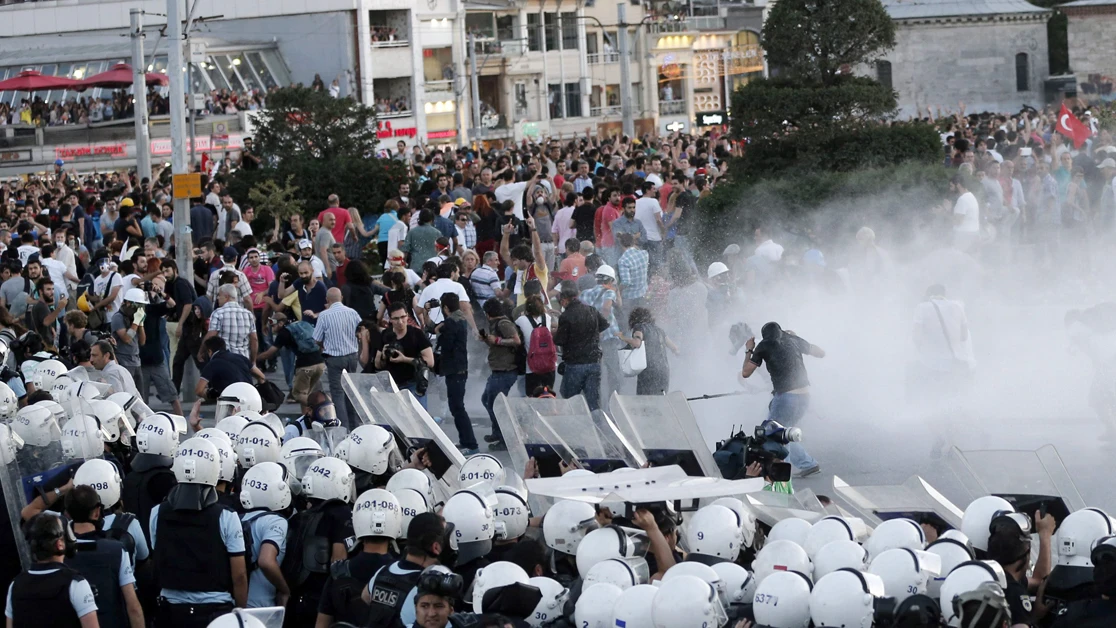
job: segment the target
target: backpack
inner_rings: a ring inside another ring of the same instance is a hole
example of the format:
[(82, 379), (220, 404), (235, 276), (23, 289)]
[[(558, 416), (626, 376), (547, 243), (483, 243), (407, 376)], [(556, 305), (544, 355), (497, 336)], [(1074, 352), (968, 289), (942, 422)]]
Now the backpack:
[(115, 517), (112, 524), (104, 533), (104, 537), (120, 542), (128, 553), (133, 563), (135, 562), (136, 542), (128, 530), (132, 522), (136, 520), (136, 516), (131, 513), (120, 513)]
[(295, 515), (290, 521), (287, 537), (287, 549), (280, 567), (283, 577), (292, 589), (300, 586), (314, 573), (324, 574), (328, 573), (331, 555), (331, 546), (328, 539), (315, 535), (324, 514), (324, 508), (327, 502), (323, 503)]
[(296, 321), (289, 324), (287, 328), (296, 343), (297, 352), (305, 354), (315, 352), (319, 350), (318, 344), (313, 338), (314, 327), (309, 323), (305, 321)]
[(538, 324), (529, 316), (527, 317), (532, 327), (527, 354), (527, 364), (533, 373), (541, 374), (554, 372), (557, 366), (557, 353), (551, 332), (546, 323), (546, 314)]

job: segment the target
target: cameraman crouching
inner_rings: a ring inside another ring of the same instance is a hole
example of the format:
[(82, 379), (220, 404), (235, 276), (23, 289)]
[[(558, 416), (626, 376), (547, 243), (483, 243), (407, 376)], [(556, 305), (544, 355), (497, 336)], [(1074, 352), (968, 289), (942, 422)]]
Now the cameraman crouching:
[(383, 346), (376, 354), (374, 363), (377, 369), (388, 371), (399, 389), (409, 389), (425, 409), (427, 403), (426, 390), (428, 369), (432, 368), (434, 363), (433, 348), (426, 334), (416, 327), (408, 325), (409, 316), (406, 306), (403, 302), (394, 302), (388, 308), (390, 327), (382, 333)]

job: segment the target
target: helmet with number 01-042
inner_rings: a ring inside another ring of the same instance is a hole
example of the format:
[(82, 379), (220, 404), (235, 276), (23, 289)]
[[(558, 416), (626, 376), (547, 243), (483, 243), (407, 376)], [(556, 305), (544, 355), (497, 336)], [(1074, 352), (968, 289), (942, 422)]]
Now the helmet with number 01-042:
[(307, 497), (324, 501), (334, 499), (350, 504), (354, 500), (355, 482), (355, 474), (348, 464), (336, 458), (330, 457), (323, 457), (314, 461), (301, 480), (303, 492)]
[(815, 628), (870, 628), (874, 625), (875, 601), (885, 595), (885, 586), (881, 578), (871, 573), (862, 572), (852, 569), (840, 569), (827, 575), (815, 583), (810, 596), (809, 605), (810, 615)]
[(1061, 566), (1092, 567), (1091, 552), (1098, 539), (1113, 535), (1114, 526), (1112, 518), (1105, 511), (1095, 508), (1086, 508), (1069, 514), (1058, 527), (1055, 538), (1055, 548), (1057, 552), (1056, 564)]
[(684, 543), (690, 554), (702, 557), (708, 562), (727, 561), (734, 561), (744, 545), (743, 526), (738, 514), (726, 506), (712, 504), (700, 508), (684, 526)]
[(422, 494), (428, 506), (432, 509), (437, 502), (430, 478), (426, 473), (420, 470), (411, 468), (405, 468), (399, 470), (388, 479), (385, 489), (399, 497), (399, 491), (406, 489), (412, 489)]
[(906, 548), (914, 550), (924, 550), (926, 543), (925, 533), (920, 524), (909, 518), (898, 518), (884, 521), (876, 527), (864, 545), (873, 559), (886, 550), (898, 548)]
[(658, 628), (707, 628), (724, 625), (727, 621), (727, 616), (719, 595), (714, 586), (696, 576), (690, 575), (680, 575), (669, 580), (663, 579), (652, 602), (653, 627)]
[(209, 440), (194, 437), (183, 441), (178, 447), (173, 460), (172, 470), (179, 484), (197, 484), (215, 487), (219, 480), (220, 470), (219, 454), (215, 445)]
[(997, 583), (1000, 587), (1006, 587), (1006, 575), (999, 563), (992, 561), (979, 561), (975, 560), (963, 563), (954, 568), (947, 576), (940, 588), (939, 601), (943, 617), (951, 626), (960, 626), (960, 621), (953, 604), (954, 598), (962, 594), (977, 589), (982, 583), (989, 582)]
[(459, 472), (459, 479), (461, 487), (467, 487), (480, 482), (486, 482), (495, 487), (503, 485), (505, 478), (505, 471), (501, 462), (490, 454), (475, 454), (466, 459)]
[(767, 577), (773, 573), (781, 571), (797, 571), (808, 576), (812, 573), (812, 564), (805, 550), (796, 543), (788, 540), (767, 541), (753, 561), (753, 574), (759, 584)]
[(348, 437), (351, 443), (348, 452), (347, 462), (355, 469), (375, 475), (381, 475), (389, 471), (392, 454), (397, 451), (394, 437), (391, 432), (377, 425), (361, 425), (353, 430)]
[(102, 456), (104, 452), (104, 438), (99, 421), (92, 415), (76, 414), (64, 423), (61, 430), (61, 441), (63, 457), (67, 459), (85, 459)]
[(751, 604), (755, 593), (756, 583), (751, 573), (739, 564), (731, 562), (721, 562), (710, 566), (720, 579), (724, 586), (726, 607), (734, 605)]
[(8, 420), (12, 418), (18, 410), (18, 398), (9, 386), (5, 382), (0, 382), (0, 420)]
[(404, 488), (393, 492), (392, 493), (396, 498), (400, 506), (402, 517), (400, 538), (405, 538), (411, 521), (416, 515), (432, 511), (433, 505), (429, 502), (424, 494), (414, 489), (408, 488)]
[(240, 432), (248, 425), (249, 421), (243, 417), (238, 415), (233, 415), (222, 419), (216, 422), (215, 428), (225, 432), (228, 436), (231, 443), (235, 444)]
[(473, 583), (471, 601), (474, 612), (483, 614), (483, 599), (486, 591), (516, 583), (528, 585), (530, 579), (526, 571), (517, 564), (506, 561), (496, 561), (477, 570)]
[(220, 420), (228, 416), (246, 411), (263, 412), (263, 406), (262, 397), (253, 385), (243, 382), (238, 382), (226, 386), (217, 397), (216, 420)]
[[(977, 498), (967, 506), (962, 516), (961, 532), (965, 534), (973, 548), (983, 551), (987, 551), (990, 534), (990, 525), (993, 518), (998, 514), (1015, 512), (1014, 507), (1006, 500), (1000, 497), (990, 495)], [(948, 613), (947, 607), (943, 606), (943, 613)]]
[(27, 446), (36, 447), (45, 447), (59, 440), (61, 436), (61, 430), (58, 423), (50, 409), (36, 405), (30, 405), (20, 409), (10, 424), (12, 429), (24, 442)]
[(542, 525), (544, 540), (547, 546), (555, 551), (576, 556), (578, 546), (586, 535), (599, 527), (596, 517), (596, 512), (593, 506), (587, 503), (573, 500), (561, 500), (554, 504), (544, 515)]
[(578, 545), (575, 554), (578, 573), (584, 578), (595, 564), (611, 558), (641, 557), (646, 555), (648, 543), (646, 535), (640, 531), (626, 529), (616, 525), (611, 525), (589, 531)]
[(812, 524), (804, 519), (798, 518), (789, 518), (777, 521), (766, 536), (766, 542), (781, 540), (789, 540), (799, 545), (800, 547), (804, 545), (806, 539), (812, 528)]
[(14, 462), (19, 451), (25, 445), (23, 440), (7, 423), (0, 423), (0, 464), (6, 465)]
[(281, 455), (281, 437), (265, 422), (251, 422), (240, 431), (234, 448), (237, 455), (237, 462), (241, 467), (246, 469), (263, 462), (279, 462)]
[(495, 514), (496, 526), (496, 533), (495, 540), (501, 541), (518, 539), (526, 533), (531, 515), (531, 511), (527, 501), (517, 492), (510, 487), (500, 486), (495, 492), (497, 503)]
[(744, 542), (746, 547), (751, 547), (755, 539), (755, 535), (757, 527), (757, 521), (754, 512), (739, 499), (732, 497), (723, 497), (712, 501), (710, 505), (718, 505), (726, 507), (736, 512), (741, 521), (741, 525)]
[(758, 585), (753, 602), (753, 612), (756, 624), (771, 628), (807, 628), (810, 623), (810, 601), (813, 585), (808, 576), (799, 571), (776, 571)]
[(867, 534), (867, 530), (862, 520), (850, 517), (834, 516), (826, 516), (813, 524), (802, 545), (812, 561), (820, 549), (832, 541), (843, 540), (856, 542)]
[(848, 540), (835, 540), (828, 543), (818, 550), (813, 560), (813, 576), (819, 580), (827, 574), (842, 568), (849, 568), (867, 572), (870, 562), (870, 558), (866, 549), (858, 543)]
[(280, 464), (273, 462), (261, 462), (246, 471), (242, 479), (240, 493), (240, 500), (245, 509), (250, 511), (261, 509), (274, 512), (281, 511), (290, 506), (292, 499), (290, 488), (287, 479), (287, 470)]
[(136, 431), (136, 447), (138, 452), (148, 454), (163, 456), (174, 456), (179, 443), (179, 435), (171, 419), (163, 414), (154, 414), (141, 421)]
[(450, 540), (450, 547), (458, 552), (458, 564), (465, 564), (476, 558), (486, 555), (491, 549), (495, 533), (495, 523), (494, 506), (478, 491), (479, 485), (466, 489), (462, 489), (453, 494), (446, 502), (441, 513), (447, 524), (453, 523), (454, 532)]
[(228, 613), (221, 615), (209, 622), (206, 628), (269, 628), (264, 622), (254, 616), (246, 609), (238, 609)]
[(622, 590), (617, 586), (606, 583), (598, 583), (583, 589), (574, 606), (574, 623), (579, 628), (613, 628), (612, 610), (616, 601), (622, 594)]
[(110, 462), (102, 459), (91, 459), (83, 463), (76, 471), (73, 478), (73, 484), (90, 486), (96, 491), (106, 511), (114, 506), (120, 501), (122, 488), (122, 479), (116, 466)]
[(133, 424), (128, 421), (128, 417), (123, 408), (114, 402), (108, 400), (94, 399), (85, 402), (99, 422), (104, 435), (105, 442), (119, 442), (122, 432), (130, 436), (134, 430)]
[(540, 628), (550, 625), (563, 617), (564, 606), (569, 596), (569, 591), (563, 585), (549, 577), (531, 577), (528, 582), (529, 585), (538, 588), (542, 596), (538, 604), (532, 613), (528, 615), (525, 621), (533, 628)]
[(648, 584), (640, 584), (623, 590), (620, 596), (615, 600), (612, 610), (613, 623), (609, 625), (619, 627), (630, 626), (634, 628), (638, 626), (653, 626), (653, 602), (659, 588)]
[(938, 575), (931, 578), (927, 585), (927, 594), (935, 599), (939, 598), (941, 585), (952, 570), (959, 565), (975, 559), (975, 553), (966, 536), (961, 532), (954, 530), (948, 530), (939, 539), (928, 545), (925, 551), (938, 556), (940, 563), (940, 570)]
[(646, 584), (650, 582), (650, 569), (646, 559), (642, 557), (631, 557), (627, 558), (611, 558), (597, 563), (590, 568), (583, 580), (583, 587), (599, 582), (605, 582), (613, 584), (624, 590), (640, 584)]
[(929, 583), (941, 573), (941, 558), (934, 553), (906, 548), (894, 548), (883, 552), (872, 560), (868, 572), (879, 576), (884, 583), (886, 596), (894, 598), (899, 604), (912, 595), (923, 595), (927, 593)]
[(396, 497), (389, 491), (382, 489), (371, 489), (360, 494), (355, 503), (353, 511), (353, 527), (357, 539), (372, 537), (384, 537), (396, 540), (404, 534), (402, 509)]
[(36, 389), (41, 390), (50, 391), (56, 378), (66, 373), (68, 369), (61, 361), (53, 359), (49, 359), (40, 362), (33, 372), (30, 379), (30, 383), (34, 385)]

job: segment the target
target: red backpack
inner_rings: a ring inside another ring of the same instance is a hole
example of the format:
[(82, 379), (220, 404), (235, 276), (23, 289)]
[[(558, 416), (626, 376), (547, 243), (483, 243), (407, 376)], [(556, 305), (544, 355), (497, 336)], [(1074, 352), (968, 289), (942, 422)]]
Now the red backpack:
[(533, 373), (543, 374), (555, 371), (557, 367), (557, 352), (550, 329), (546, 324), (546, 316), (544, 315), (541, 323), (536, 324), (528, 315), (528, 320), (533, 328), (531, 333), (527, 355), (527, 365)]

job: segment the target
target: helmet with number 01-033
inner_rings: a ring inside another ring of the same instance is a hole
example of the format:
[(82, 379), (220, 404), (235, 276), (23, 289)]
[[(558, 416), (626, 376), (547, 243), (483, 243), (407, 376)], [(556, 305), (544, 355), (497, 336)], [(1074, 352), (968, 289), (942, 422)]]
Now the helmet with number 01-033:
[(396, 491), (392, 492), (400, 505), (402, 517), (400, 538), (405, 539), (411, 520), (418, 515), (424, 513), (432, 511), (433, 505), (429, 502), (424, 494), (414, 489), (408, 488), (404, 488)]
[(687, 560), (682, 562), (678, 562), (663, 574), (662, 581), (667, 581), (682, 576), (695, 576), (714, 587), (723, 605), (727, 606), (728, 595), (726, 585), (720, 578), (718, 572), (708, 565), (702, 563)]
[(73, 484), (90, 486), (97, 492), (102, 504), (106, 511), (117, 504), (121, 499), (122, 481), (119, 471), (115, 465), (103, 459), (91, 459), (83, 463), (76, 471), (73, 478)]
[[(277, 463), (271, 462), (262, 462), (252, 467), (245, 472), (242, 480), (240, 492), (240, 501), (244, 508), (248, 511), (262, 509), (274, 512), (281, 511), (290, 506), (292, 497), (287, 478), (288, 473), (285, 467)], [(215, 446), (217, 441), (211, 441)]]
[(234, 609), (233, 611), (219, 616), (207, 624), (206, 628), (269, 628), (264, 622), (252, 615), (244, 609)]
[(215, 445), (209, 440), (194, 437), (182, 442), (178, 447), (173, 460), (172, 470), (179, 484), (197, 484), (215, 487), (219, 480), (220, 470), (219, 454)]
[(812, 528), (812, 524), (804, 519), (798, 518), (788, 518), (776, 522), (769, 532), (766, 537), (766, 542), (778, 540), (789, 540), (801, 546), (803, 546), (808, 535)]
[(862, 572), (852, 569), (840, 569), (827, 575), (815, 583), (810, 596), (809, 605), (810, 615), (815, 628), (872, 628), (874, 621), (876, 599), (885, 596), (885, 586), (881, 578), (875, 574)]
[(381, 475), (389, 471), (392, 454), (397, 451), (394, 437), (391, 432), (377, 425), (361, 425), (353, 430), (348, 437), (351, 442), (348, 452), (347, 462), (355, 469), (375, 475)]
[(802, 545), (810, 558), (814, 560), (819, 550), (832, 541), (843, 540), (856, 542), (866, 534), (866, 527), (860, 519), (837, 516), (826, 516), (813, 524)]
[(62, 453), (65, 459), (84, 459), (102, 456), (104, 452), (104, 438), (99, 421), (93, 416), (81, 414), (76, 414), (62, 425), (61, 436)]
[(573, 500), (561, 500), (554, 504), (544, 515), (542, 525), (544, 541), (550, 549), (567, 554), (576, 555), (579, 544), (587, 534), (599, 527), (596, 517), (596, 512), (593, 506), (587, 503)]
[(24, 445), (23, 439), (8, 424), (0, 423), (0, 464), (6, 465), (14, 462), (19, 451)]
[(1105, 511), (1095, 508), (1086, 508), (1071, 513), (1063, 520), (1056, 533), (1055, 547), (1057, 554), (1056, 564), (1060, 566), (1093, 567), (1091, 552), (1098, 539), (1112, 535), (1114, 530), (1113, 520)]
[(339, 459), (331, 457), (323, 457), (314, 461), (303, 477), (301, 482), (304, 495), (310, 498), (324, 501), (334, 499), (350, 504), (354, 500), (355, 482), (355, 474), (349, 465)]
[(36, 447), (45, 447), (59, 440), (61, 436), (61, 429), (52, 412), (46, 407), (31, 404), (20, 409), (10, 424), (13, 432), (19, 436), (27, 446)]
[(739, 564), (731, 562), (720, 562), (711, 566), (723, 584), (725, 591), (726, 608), (732, 605), (751, 604), (755, 593), (756, 583), (751, 573)]
[(925, 533), (920, 524), (911, 519), (905, 518), (898, 518), (884, 521), (876, 527), (864, 545), (873, 559), (886, 550), (898, 548), (906, 548), (914, 550), (924, 550), (926, 543)]
[(179, 435), (172, 420), (167, 416), (160, 414), (154, 414), (141, 421), (136, 431), (136, 447), (138, 452), (142, 453), (169, 457), (174, 455), (179, 443)]
[(458, 564), (465, 564), (476, 558), (486, 555), (491, 549), (495, 533), (494, 505), (489, 503), (480, 490), (482, 486), (478, 485), (467, 489), (462, 489), (453, 494), (446, 502), (441, 513), (446, 522), (454, 524), (454, 533), (450, 540), (450, 547), (458, 552)]
[(773, 573), (781, 571), (797, 571), (809, 576), (812, 572), (812, 564), (804, 549), (796, 543), (788, 540), (767, 541), (753, 561), (753, 573), (759, 585), (764, 579)]
[(0, 419), (5, 421), (11, 419), (18, 410), (18, 399), (14, 392), (6, 383), (0, 381)]
[[(1005, 499), (990, 495), (977, 498), (967, 506), (962, 516), (961, 532), (965, 534), (973, 548), (983, 551), (987, 551), (990, 534), (990, 524), (994, 516), (1002, 512), (1015, 512), (1014, 507)], [(943, 605), (943, 613), (950, 612)]]
[(941, 558), (934, 553), (906, 548), (894, 548), (883, 552), (873, 559), (868, 572), (879, 576), (884, 583), (886, 596), (894, 598), (899, 604), (912, 595), (923, 595), (927, 593), (929, 583), (941, 573)]
[(108, 400), (95, 399), (84, 402), (99, 421), (106, 442), (119, 442), (122, 432), (130, 436), (134, 431), (134, 426), (128, 419), (127, 414), (120, 405)]
[(246, 469), (263, 462), (279, 462), (281, 455), (281, 437), (265, 422), (251, 422), (240, 431), (234, 448), (237, 455), (237, 462), (242, 468)]
[(612, 558), (645, 557), (648, 544), (647, 537), (641, 531), (629, 530), (616, 525), (610, 525), (588, 532), (578, 545), (575, 555), (579, 574), (584, 578), (588, 573), (589, 569), (599, 562)]
[(620, 596), (615, 600), (612, 610), (613, 622), (609, 625), (618, 627), (629, 626), (633, 627), (640, 626), (653, 626), (653, 602), (659, 588), (648, 584), (640, 584), (623, 590)]
[(744, 545), (743, 525), (738, 514), (726, 506), (712, 504), (700, 508), (684, 526), (684, 543), (691, 555), (698, 555), (711, 562), (719, 560), (734, 561)]
[(613, 628), (612, 610), (616, 601), (622, 594), (622, 590), (617, 586), (606, 583), (598, 583), (583, 589), (574, 606), (574, 623), (579, 628)]
[(56, 378), (66, 373), (68, 369), (61, 361), (53, 359), (48, 359), (39, 363), (32, 374), (29, 383), (33, 384), (37, 390), (51, 391)]
[(495, 492), (497, 503), (495, 514), (496, 526), (496, 541), (516, 540), (525, 534), (529, 525), (531, 511), (527, 501), (511, 487), (501, 486)]
[(940, 570), (938, 575), (931, 578), (927, 585), (927, 595), (935, 599), (939, 598), (941, 585), (952, 570), (959, 565), (975, 559), (975, 553), (966, 536), (957, 530), (948, 530), (939, 539), (928, 545), (925, 551), (938, 556), (940, 563)]
[(771, 628), (807, 628), (810, 623), (810, 600), (813, 587), (809, 577), (803, 573), (791, 570), (775, 572), (758, 584), (753, 602), (753, 611), (756, 624)]
[(459, 482), (462, 487), (467, 487), (480, 482), (486, 482), (495, 487), (502, 485), (505, 480), (505, 471), (501, 462), (490, 454), (475, 454), (466, 459), (459, 472)]
[(253, 385), (243, 382), (238, 382), (226, 386), (218, 396), (216, 411), (216, 420), (220, 420), (228, 416), (246, 411), (263, 412), (263, 406), (262, 397)]
[(528, 585), (530, 578), (524, 569), (515, 563), (504, 561), (496, 561), (477, 570), (473, 583), (471, 601), (474, 612), (483, 614), (483, 599), (486, 591), (516, 583)]
[(248, 425), (249, 421), (243, 417), (238, 415), (234, 415), (223, 418), (215, 423), (215, 428), (225, 432), (229, 438), (231, 443), (235, 444), (240, 432)]
[(437, 502), (430, 477), (423, 471), (412, 468), (402, 468), (388, 479), (385, 488), (398, 496), (398, 491), (405, 489), (412, 489), (423, 495), (429, 507), (433, 508)]
[(739, 499), (732, 497), (723, 497), (712, 501), (710, 505), (717, 505), (724, 506), (736, 512), (740, 519), (742, 524), (742, 532), (745, 546), (751, 547), (755, 539), (755, 535), (757, 527), (757, 521), (754, 512)]
[(727, 616), (719, 595), (714, 586), (696, 576), (690, 575), (681, 575), (669, 580), (663, 579), (652, 602), (653, 627), (658, 628), (709, 628), (723, 626), (727, 621)]
[(650, 569), (646, 559), (642, 557), (631, 557), (627, 558), (611, 558), (597, 563), (590, 568), (583, 580), (583, 587), (598, 582), (605, 582), (613, 584), (624, 590), (640, 584), (646, 584), (650, 582)]
[(361, 539), (371, 537), (383, 537), (394, 539), (401, 537), (404, 533), (402, 509), (396, 497), (389, 491), (382, 489), (371, 489), (360, 494), (355, 503), (353, 511), (353, 525), (356, 538)]
[(540, 628), (549, 625), (562, 618), (565, 604), (569, 596), (569, 591), (563, 585), (549, 577), (531, 577), (528, 582), (529, 585), (538, 588), (542, 596), (538, 604), (532, 613), (528, 615), (525, 621), (533, 628)]
[(955, 610), (953, 602), (954, 598), (964, 593), (972, 591), (984, 582), (993, 582), (1002, 587), (1006, 586), (1006, 575), (999, 563), (992, 561), (979, 561), (975, 560), (963, 563), (955, 567), (947, 576), (940, 588), (939, 601), (943, 617), (951, 626), (959, 626), (960, 620)]

